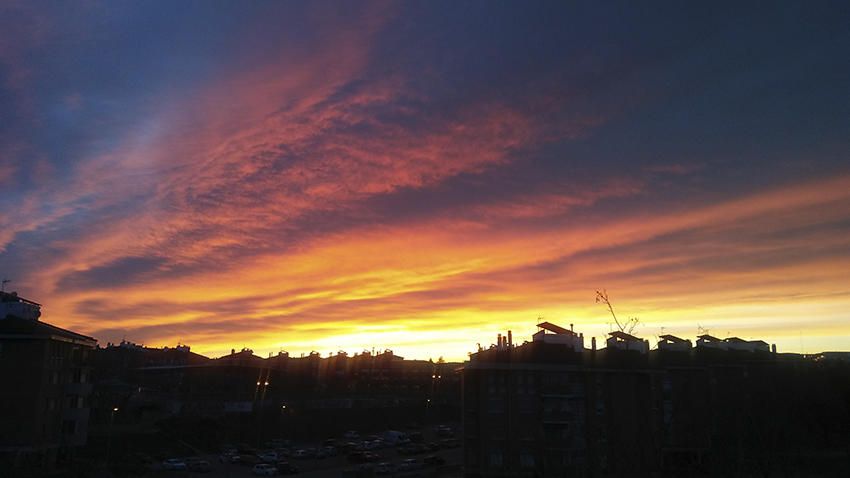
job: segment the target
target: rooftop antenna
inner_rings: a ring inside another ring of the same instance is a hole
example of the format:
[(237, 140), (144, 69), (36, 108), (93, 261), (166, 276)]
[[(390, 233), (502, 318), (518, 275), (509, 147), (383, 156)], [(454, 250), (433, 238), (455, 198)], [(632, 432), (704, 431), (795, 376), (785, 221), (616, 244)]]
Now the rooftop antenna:
[(5, 288), (6, 284), (12, 282), (10, 279), (3, 279), (1, 284), (0, 285), (0, 292), (5, 292)]

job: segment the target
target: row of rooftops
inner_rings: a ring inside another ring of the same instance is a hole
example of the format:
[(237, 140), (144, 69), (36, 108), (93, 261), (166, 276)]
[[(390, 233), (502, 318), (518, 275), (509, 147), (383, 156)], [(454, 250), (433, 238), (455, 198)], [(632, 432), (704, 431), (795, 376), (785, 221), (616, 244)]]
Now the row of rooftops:
[[(536, 325), (539, 329), (532, 337), (532, 341), (563, 345), (577, 352), (585, 350), (584, 337), (583, 333), (576, 333), (572, 323), (569, 329), (545, 321)], [(722, 339), (706, 334), (697, 337), (696, 348), (737, 351), (762, 352), (776, 352), (775, 345), (771, 346), (762, 340), (746, 340), (736, 337)], [(41, 314), (40, 310), (41, 304), (19, 297), (16, 292), (8, 292), (0, 291), (0, 319), (15, 318), (37, 322)], [(646, 353), (650, 350), (649, 341), (622, 331), (609, 332), (606, 342), (608, 348)], [(668, 334), (659, 336), (658, 349), (662, 351), (686, 351), (695, 347), (691, 341)], [(512, 331), (508, 331), (505, 336), (499, 334), (496, 345), (490, 348), (504, 349), (513, 347)], [(123, 341), (117, 346), (124, 348), (145, 348), (131, 342)], [(233, 357), (243, 355), (247, 351), (250, 356), (253, 352), (244, 348), (239, 354), (233, 349), (230, 355), (221, 358)], [(175, 350), (188, 352), (190, 347), (183, 345), (178, 345)], [(596, 337), (591, 337), (591, 350), (596, 350)], [(363, 354), (372, 356), (375, 352)], [(107, 344), (110, 348), (117, 345)], [(392, 351), (386, 350), (392, 357)]]
[[(576, 333), (572, 323), (568, 329), (549, 322), (542, 322), (537, 324), (538, 330), (532, 337), (532, 342), (537, 342), (562, 345), (576, 352), (581, 352), (585, 350), (584, 337), (583, 333)], [(767, 342), (760, 340), (747, 340), (736, 337), (722, 339), (706, 334), (697, 337), (696, 348), (736, 351), (757, 352), (776, 352), (775, 344), (771, 347)], [(606, 342), (607, 348), (644, 353), (648, 353), (650, 349), (649, 341), (622, 331), (609, 332)], [(687, 351), (694, 348), (692, 341), (668, 334), (659, 336), (658, 349), (662, 351)], [(498, 334), (497, 343), (490, 348), (507, 349), (513, 347), (512, 332), (508, 331), (505, 336)], [(591, 350), (596, 350), (596, 337), (591, 337)]]

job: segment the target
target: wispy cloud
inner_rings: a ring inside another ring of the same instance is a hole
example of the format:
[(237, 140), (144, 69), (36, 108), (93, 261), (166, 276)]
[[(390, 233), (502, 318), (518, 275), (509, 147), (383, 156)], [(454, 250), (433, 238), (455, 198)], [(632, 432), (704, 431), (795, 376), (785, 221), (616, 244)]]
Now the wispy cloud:
[[(448, 22), (447, 31), (424, 31), (445, 15), (428, 16), (428, 8), (373, 2), (351, 5), (246, 5), (242, 22), (226, 11), (115, 7), (63, 17), (22, 4), (8, 7), (0, 37), (0, 70), (7, 92), (0, 93), (0, 112), (17, 120), (0, 126), (0, 264), (24, 292), (45, 303), (45, 319), (111, 341), (123, 336), (154, 344), (185, 341), (212, 355), (242, 343), (265, 353), (285, 346), (293, 352), (388, 345), (415, 356), (428, 356), (439, 342), (442, 355), (458, 358), (502, 327), (529, 332), (538, 314), (581, 324), (591, 334), (605, 333), (607, 318), (592, 302), (594, 288), (608, 287), (623, 310), (642, 316), (647, 335), (662, 326), (685, 329), (695, 323), (725, 327), (736, 321), (742, 334), (760, 332), (784, 341), (811, 309), (818, 314), (817, 333), (832, 334), (846, 317), (850, 182), (845, 168), (775, 134), (703, 144), (745, 118), (761, 120), (762, 114), (729, 114), (743, 108), (740, 98), (718, 98), (691, 61), (701, 42), (691, 39), (681, 47), (644, 30), (611, 32), (630, 41), (628, 50), (584, 25), (540, 31), (538, 13), (492, 7), (495, 24), (470, 20)], [(839, 157), (845, 144), (816, 132), (823, 151)], [(813, 138), (800, 128), (793, 137), (800, 145)], [(718, 65), (717, 72), (737, 71), (735, 63)], [(683, 78), (680, 86), (658, 78)]]

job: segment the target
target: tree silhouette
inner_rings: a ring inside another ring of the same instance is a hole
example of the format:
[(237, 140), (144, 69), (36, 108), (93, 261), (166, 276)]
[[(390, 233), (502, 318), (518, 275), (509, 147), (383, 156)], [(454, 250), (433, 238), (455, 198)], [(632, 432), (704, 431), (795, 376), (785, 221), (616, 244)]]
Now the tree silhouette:
[(620, 332), (631, 334), (641, 321), (636, 317), (629, 317), (625, 322), (621, 323), (617, 317), (607, 294), (607, 290), (603, 289), (602, 291), (596, 290), (596, 303), (602, 303), (606, 305), (615, 322)]

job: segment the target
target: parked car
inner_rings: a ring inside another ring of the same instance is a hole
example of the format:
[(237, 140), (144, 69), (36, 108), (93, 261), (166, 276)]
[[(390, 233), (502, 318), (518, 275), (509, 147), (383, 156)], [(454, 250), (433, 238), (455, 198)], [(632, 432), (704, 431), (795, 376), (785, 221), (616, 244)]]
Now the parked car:
[(357, 449), (358, 447), (358, 443), (354, 441), (348, 441), (341, 444), (340, 444), (338, 448), (344, 451), (353, 451)]
[(439, 450), (441, 447), (439, 443), (435, 442), (430, 442), (426, 444), (425, 445), (425, 449), (430, 452), (434, 452)]
[(364, 455), (367, 462), (376, 462), (380, 460), (381, 456), (375, 453), (371, 452), (365, 452)]
[(203, 473), (211, 472), (212, 470), (210, 463), (208, 461), (200, 459), (192, 459), (186, 461), (187, 466), (189, 471)]
[(455, 438), (450, 438), (448, 439), (444, 439), (440, 441), (440, 444), (442, 448), (450, 449), (455, 448), (459, 448), (460, 444), (459, 440)]
[(277, 474), (277, 470), (275, 466), (268, 464), (256, 464), (252, 469), (252, 473), (257, 476), (274, 476)]
[(175, 458), (170, 458), (172, 459), (167, 459), (162, 462), (162, 466), (164, 470), (173, 471), (184, 471), (188, 469), (188, 468), (184, 460)]
[(231, 464), (240, 462), (240, 455), (236, 454), (234, 449), (234, 453), (225, 453), (219, 456), (219, 463), (229, 463)]
[(274, 463), (278, 461), (279, 457), (277, 453), (272, 451), (264, 452), (257, 455), (260, 460), (265, 463)]
[(360, 436), (358, 432), (353, 430), (348, 430), (350, 431), (346, 431), (343, 435), (343, 438), (347, 440), (357, 440), (361, 437)]
[(279, 474), (284, 475), (288, 475), (295, 474), (299, 473), (299, 468), (292, 464), (286, 461), (282, 461), (277, 463), (276, 467)]
[(374, 453), (367, 451), (356, 451), (349, 454), (347, 458), (350, 462), (357, 463), (361, 463), (374, 462), (379, 460), (380, 456)]
[(429, 450), (423, 444), (417, 443), (411, 443), (411, 444), (403, 446), (397, 449), (398, 453), (404, 455), (411, 455), (425, 453)]
[(383, 433), (383, 440), (391, 446), (395, 446), (404, 444), (409, 443), (409, 439), (406, 433), (398, 431), (393, 430), (389, 430)]
[(424, 458), (423, 461), (424, 465), (429, 466), (440, 466), (445, 465), (446, 461), (443, 457), (431, 455)]
[(399, 465), (397, 470), (400, 472), (410, 471), (419, 469), (423, 466), (415, 459), (405, 459)]
[(283, 447), (285, 448), (278, 448), (274, 450), (277, 453), (278, 457), (289, 457), (291, 456), (291, 452), (290, 448), (289, 448)]
[(392, 463), (388, 462), (383, 462), (377, 464), (374, 469), (374, 474), (390, 474), (395, 471), (395, 467)]
[(366, 462), (365, 456), (366, 452), (362, 451), (355, 451), (348, 454), (347, 457), (348, 461), (355, 463), (362, 463)]
[(438, 436), (445, 438), (449, 438), (454, 437), (454, 433), (450, 426), (444, 425), (439, 425), (436, 430)]
[(359, 449), (366, 450), (372, 450), (381, 448), (381, 441), (379, 440), (364, 440), (361, 445)]
[(242, 465), (253, 465), (260, 464), (262, 460), (255, 455), (252, 454), (248, 455), (240, 455), (238, 463)]

